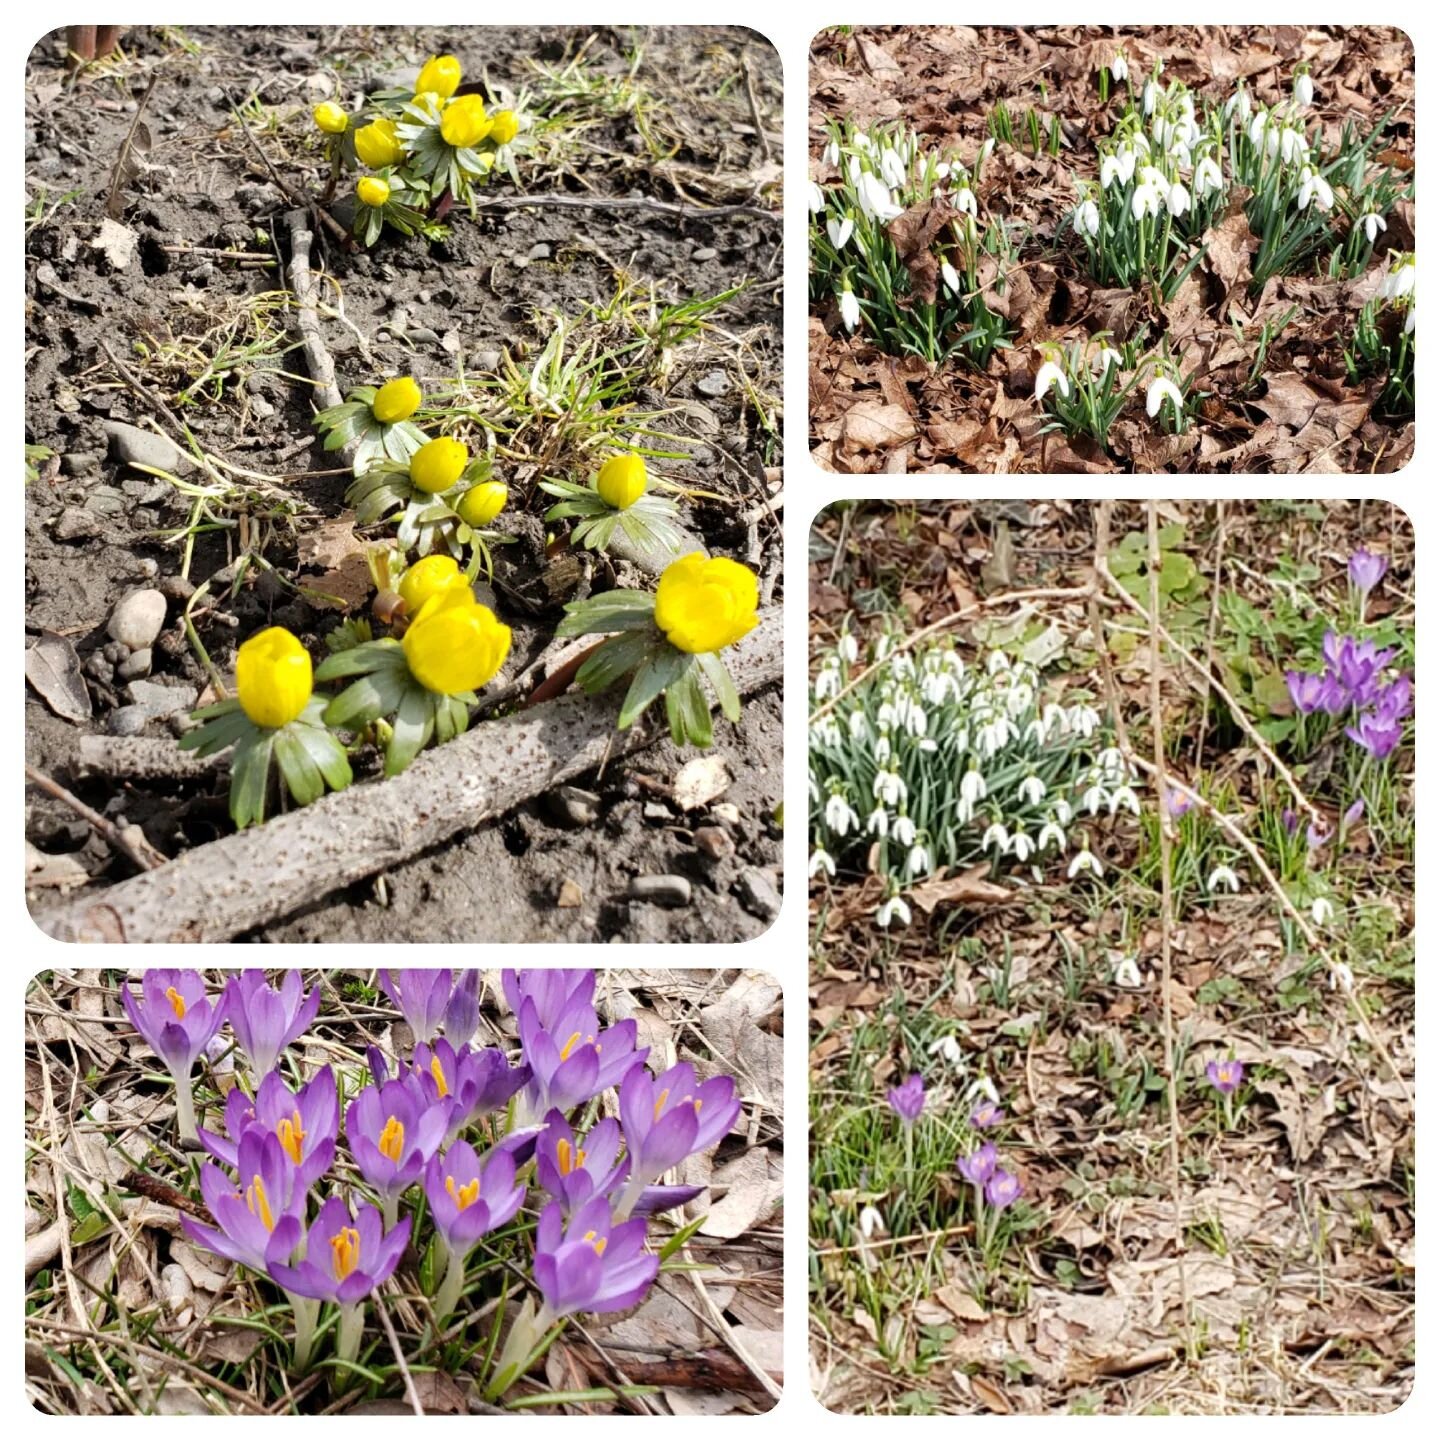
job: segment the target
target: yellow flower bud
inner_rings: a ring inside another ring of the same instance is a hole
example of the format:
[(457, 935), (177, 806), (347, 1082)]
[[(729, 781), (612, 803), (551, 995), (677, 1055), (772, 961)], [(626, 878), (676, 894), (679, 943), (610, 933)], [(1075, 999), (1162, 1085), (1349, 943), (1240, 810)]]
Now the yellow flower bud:
[(399, 163), (404, 157), (404, 150), (399, 140), (393, 120), (382, 117), (356, 131), (354, 138), (356, 154), (363, 164), (373, 169), (380, 169)]
[(655, 623), (677, 649), (690, 653), (715, 652), (741, 639), (757, 625), (758, 586), (755, 574), (748, 567), (726, 558), (707, 559), (697, 551), (671, 563), (660, 577), (655, 596)]
[(451, 695), (480, 688), (496, 675), (509, 652), (512, 631), (498, 621), (490, 609), (477, 603), (468, 586), (452, 586), (431, 597), (420, 611), (403, 637), (402, 644), (410, 672), (421, 685), (435, 693)]
[(490, 132), (488, 138), (497, 146), (509, 144), (519, 132), (519, 121), (514, 111), (507, 109), (497, 112), (492, 118)]
[(345, 133), (349, 125), (349, 116), (343, 108), (333, 102), (324, 102), (314, 107), (313, 116), (315, 123), (320, 130), (330, 135), (340, 135)]
[(434, 554), (417, 561), (406, 570), (399, 583), (399, 592), (405, 603), (407, 615), (415, 616), (432, 596), (455, 585), (467, 585), (457, 562), (450, 555)]
[(612, 455), (601, 467), (596, 478), (596, 488), (602, 499), (615, 509), (627, 509), (645, 493), (648, 486), (648, 479), (644, 457), (634, 453)]
[(409, 419), (421, 405), (423, 397), (419, 386), (411, 377), (401, 376), (388, 382), (379, 389), (372, 404), (372, 413), (377, 421), (385, 425)]
[(489, 132), (490, 126), (481, 97), (477, 95), (464, 95), (453, 100), (446, 106), (441, 119), (441, 135), (447, 143), (457, 148), (472, 147), (484, 139)]
[(390, 195), (390, 188), (386, 181), (377, 177), (367, 176), (359, 180), (356, 189), (358, 199), (367, 206), (378, 208), (383, 206), (388, 202)]
[(236, 689), (242, 709), (255, 725), (264, 728), (278, 728), (291, 722), (303, 712), (311, 697), (313, 687), (311, 658), (297, 638), (283, 627), (269, 627), (251, 637), (240, 646), (236, 664)]
[(415, 89), (417, 95), (428, 93), (447, 99), (453, 96), (461, 80), (461, 67), (457, 58), (449, 53), (431, 58), (421, 69), (417, 78)]
[(464, 443), (449, 437), (439, 437), (426, 443), (410, 458), (410, 479), (417, 488), (427, 493), (436, 494), (450, 489), (458, 480), (468, 464), (469, 452)]
[(506, 505), (509, 491), (504, 483), (492, 480), (483, 481), (467, 490), (455, 508), (461, 519), (471, 527), (480, 528), (492, 521)]

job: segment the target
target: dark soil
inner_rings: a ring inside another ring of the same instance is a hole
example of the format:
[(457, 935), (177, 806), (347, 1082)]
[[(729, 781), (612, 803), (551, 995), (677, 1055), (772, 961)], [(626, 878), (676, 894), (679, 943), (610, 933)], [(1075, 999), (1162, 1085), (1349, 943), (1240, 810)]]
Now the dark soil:
[[(26, 497), (26, 630), (67, 636), (85, 667), (92, 719), (73, 724), (26, 688), (27, 760), (111, 819), (123, 818), (168, 856), (228, 832), (223, 785), (71, 779), (81, 733), (111, 734), (130, 697), (105, 652), (107, 619), (127, 590), (154, 585), (171, 601), (149, 678), (199, 694), (207, 678), (181, 622), (186, 599), (210, 583), (194, 613), (198, 638), (223, 674), (243, 638), (275, 623), (319, 643), (338, 617), (257, 571), (234, 591), (231, 565), (248, 542), (287, 580), (316, 584), (316, 529), (341, 514), (347, 478), (314, 439), (312, 389), (292, 337), (209, 397), (178, 403), (197, 371), (157, 353), (199, 336), (248, 297), (283, 289), (288, 202), (231, 116), (230, 102), (258, 96), (268, 119), (246, 112), (260, 145), (290, 188), (318, 196), (325, 178), (308, 111), (340, 82), (343, 99), (387, 85), (439, 50), (457, 52), (470, 78), (535, 87), (527, 58), (560, 64), (583, 46), (592, 71), (624, 75), (637, 45), (663, 158), (648, 150), (630, 113), (588, 127), (574, 154), (525, 177), (527, 191), (643, 196), (688, 206), (778, 203), (780, 65), (771, 47), (744, 29), (678, 28), (646, 32), (481, 26), (457, 30), (290, 27), (128, 31), (122, 56), (66, 81), (63, 31), (38, 44), (27, 66), (27, 445), (46, 447)], [(778, 526), (739, 518), (761, 503), (771, 444), (738, 378), (772, 398), (780, 389), (780, 226), (757, 213), (708, 218), (646, 211), (560, 208), (458, 214), (444, 244), (386, 234), (371, 252), (348, 253), (321, 231), (313, 264), (327, 275), (325, 301), (346, 318), (324, 322), (341, 389), (406, 371), (428, 386), (496, 368), (497, 354), (534, 355), (543, 315), (610, 298), (622, 273), (667, 301), (715, 294), (748, 278), (752, 286), (713, 317), (727, 338), (680, 350), (656, 407), (672, 409), (660, 427), (695, 437), (687, 460), (663, 465), (666, 476), (725, 497), (689, 506), (688, 520), (713, 552), (747, 560), (774, 586), (781, 556)], [(737, 780), (719, 801), (735, 812), (643, 813), (665, 799), (636, 776), (667, 784), (686, 757), (663, 745), (609, 767), (598, 782), (599, 818), (577, 829), (559, 829), (549, 798), (250, 938), (289, 940), (611, 939), (740, 940), (761, 932), (773, 917), (753, 896), (756, 869), (779, 887), (780, 707), (778, 688), (749, 702), (739, 727), (717, 722), (717, 749)], [(277, 479), (286, 502), (248, 520), (273, 529), (261, 543), (231, 527), (200, 536), (188, 563), (170, 532), (187, 524), (191, 500), (169, 484), (111, 461), (104, 426), (112, 419), (164, 430), (164, 418), (116, 373), (103, 341), (184, 419), (208, 454)], [(512, 668), (544, 648), (565, 600), (535, 542), (497, 549), (498, 611), (515, 632)], [(32, 874), (50, 857), (71, 852), (89, 874), (91, 893), (133, 871), (72, 809), (33, 788), (26, 797)], [(115, 162), (152, 76), (140, 173), (127, 185), (120, 220), (139, 242), (122, 269), (97, 244)], [(633, 876), (675, 873), (695, 881), (691, 903), (673, 910), (624, 901)], [(701, 866), (692, 831), (724, 824), (736, 853)], [(516, 513), (537, 475), (506, 475)], [(767, 135), (757, 137), (742, 71), (747, 68)], [(581, 905), (555, 908), (564, 879), (584, 892)], [(635, 579), (599, 565), (593, 587)], [(240, 250), (276, 262), (266, 266), (212, 253)], [(518, 513), (507, 522), (528, 538), (540, 527)], [(171, 722), (160, 717), (138, 733), (169, 737)], [(35, 909), (53, 903), (49, 887), (29, 893)]]

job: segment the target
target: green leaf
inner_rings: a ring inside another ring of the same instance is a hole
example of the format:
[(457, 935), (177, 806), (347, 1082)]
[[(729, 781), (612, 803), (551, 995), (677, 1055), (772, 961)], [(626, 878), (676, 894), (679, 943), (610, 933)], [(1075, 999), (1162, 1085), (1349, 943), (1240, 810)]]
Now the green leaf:
[(229, 805), (231, 817), (239, 830), (264, 820), (269, 776), (276, 732), (251, 728), (237, 743), (232, 761)]
[(651, 592), (624, 589), (611, 591), (585, 600), (568, 603), (565, 607), (565, 617), (557, 627), (556, 634), (561, 637), (653, 628), (654, 596)]
[(698, 655), (698, 661), (715, 694), (723, 714), (733, 723), (738, 723), (741, 714), (740, 697), (726, 666), (719, 653), (712, 652)]
[(276, 731), (274, 745), (275, 757), (282, 777), (293, 798), (302, 806), (311, 804), (325, 792), (325, 781), (302, 741), (290, 725)]
[(391, 738), (386, 748), (385, 774), (390, 777), (402, 773), (428, 741), (433, 733), (435, 721), (434, 695), (417, 684), (412, 684), (406, 688), (395, 715)]
[(324, 683), (354, 675), (404, 668), (404, 654), (400, 643), (393, 639), (386, 638), (379, 640), (366, 642), (330, 655), (315, 669), (314, 678), (317, 683)]
[(665, 643), (656, 631), (626, 632), (604, 642), (581, 665), (576, 676), (576, 683), (588, 694), (601, 693), (644, 664), (655, 648)]
[(381, 717), (391, 714), (398, 706), (407, 687), (407, 678), (392, 671), (365, 675), (355, 681), (330, 702), (324, 713), (324, 724), (333, 729), (357, 732)]
[(182, 751), (193, 751), (202, 758), (218, 752), (234, 744), (246, 731), (256, 728), (239, 706), (238, 701), (224, 703), (229, 707), (188, 732), (180, 738), (179, 747)]
[(666, 690), (666, 706), (672, 739), (678, 744), (690, 743), (707, 748), (713, 744), (713, 733), (709, 708), (698, 679), (699, 669), (693, 666), (686, 669), (681, 678)]
[(314, 723), (299, 723), (292, 728), (331, 790), (342, 790), (352, 783), (353, 774), (346, 750), (334, 734)]
[(629, 728), (651, 703), (670, 687), (679, 683), (684, 676), (692, 672), (694, 657), (667, 644), (652, 651), (636, 671), (622, 705), (618, 719), (618, 728), (622, 730)]

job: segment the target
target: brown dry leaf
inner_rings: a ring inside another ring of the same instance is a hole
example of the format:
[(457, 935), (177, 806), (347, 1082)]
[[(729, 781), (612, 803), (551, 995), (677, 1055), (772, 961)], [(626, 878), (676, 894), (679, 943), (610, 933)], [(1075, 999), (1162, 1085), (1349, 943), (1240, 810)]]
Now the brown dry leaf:
[(886, 230), (909, 274), (911, 291), (915, 299), (931, 305), (936, 300), (940, 270), (934, 248), (936, 240), (947, 227), (961, 215), (942, 198), (938, 196), (915, 206), (887, 224)]
[(980, 864), (960, 874), (928, 881), (907, 892), (909, 899), (927, 916), (942, 904), (981, 907), (1014, 902), (1015, 893), (982, 877), (989, 873), (989, 864)]
[(88, 690), (82, 675), (80, 660), (74, 647), (66, 637), (47, 630), (25, 651), (24, 666), (25, 678), (56, 715), (73, 723), (84, 723), (92, 717), (92, 706)]
[(712, 1186), (728, 1187), (723, 1198), (713, 1205), (700, 1230), (701, 1235), (733, 1240), (773, 1214), (783, 1198), (783, 1166), (768, 1147), (761, 1146), (747, 1151), (735, 1160), (718, 1166), (712, 1171)]
[(841, 444), (846, 452), (887, 450), (914, 440), (919, 434), (919, 426), (909, 411), (899, 406), (872, 401), (862, 401), (851, 408), (843, 418), (840, 431)]
[(744, 972), (718, 1001), (700, 1010), (699, 1029), (716, 1054), (740, 1072), (742, 1092), (747, 1100), (754, 1100), (783, 1120), (784, 1092), (783, 1040), (764, 1026), (776, 1014), (783, 998), (779, 985), (765, 972)]
[(1201, 241), (1207, 252), (1206, 264), (1228, 289), (1251, 279), (1252, 258), (1260, 242), (1252, 234), (1243, 207), (1249, 196), (1248, 189), (1235, 192), (1224, 214), (1204, 234)]

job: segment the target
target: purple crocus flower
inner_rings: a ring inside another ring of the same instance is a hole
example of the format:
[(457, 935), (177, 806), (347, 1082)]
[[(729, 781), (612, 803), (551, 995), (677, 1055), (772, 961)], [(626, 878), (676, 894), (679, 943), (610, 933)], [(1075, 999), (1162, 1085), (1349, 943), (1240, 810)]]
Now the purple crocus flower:
[(1395, 649), (1378, 650), (1372, 640), (1361, 641), (1351, 636), (1338, 636), (1332, 629), (1322, 638), (1322, 652), (1339, 686), (1355, 706), (1370, 704), (1376, 682), (1396, 653)]
[(504, 1053), (497, 1049), (476, 1050), (452, 1045), (446, 1038), (437, 1038), (432, 1045), (422, 1043), (416, 1046), (412, 1074), (419, 1091), (429, 1103), (447, 1102), (449, 1109), (447, 1140), (453, 1139), (480, 1118), (504, 1108), (510, 1100), (532, 1078), (529, 1066), (511, 1067)]
[(454, 1047), (467, 1047), (479, 1028), (479, 971), (474, 968), (461, 971), (448, 1000), (441, 1020), (445, 1036)]
[(389, 970), (382, 969), (377, 972), (377, 983), (382, 991), (401, 1012), (416, 1041), (429, 1041), (436, 1035), (452, 995), (452, 972), (448, 969), (439, 970), (419, 969)]
[(363, 1177), (376, 1188), (384, 1201), (387, 1223), (393, 1225), (400, 1195), (420, 1178), (443, 1141), (449, 1118), (448, 1104), (425, 1105), (410, 1087), (397, 1080), (378, 1086), (366, 1086), (347, 1108), (345, 1126), (348, 1142)]
[(504, 1149), (491, 1150), (482, 1159), (466, 1141), (456, 1141), (443, 1155), (435, 1154), (425, 1169), (424, 1188), (437, 1231), (451, 1255), (464, 1257), (482, 1236), (507, 1223), (517, 1212), (525, 1196), (525, 1185), (515, 1183), (516, 1168), (514, 1158)]
[(301, 974), (296, 970), (287, 971), (278, 989), (269, 983), (263, 971), (252, 969), (230, 979), (225, 989), (229, 1021), (256, 1077), (264, 1077), (274, 1069), (281, 1053), (310, 1026), (318, 1011), (321, 996), (318, 984), (305, 996)]
[(916, 1072), (900, 1085), (889, 1090), (887, 1096), (889, 1105), (907, 1129), (913, 1127), (923, 1110), (926, 1098), (925, 1086), (921, 1076)]
[(620, 1082), (631, 1069), (642, 1063), (650, 1051), (635, 1048), (637, 1029), (635, 1020), (625, 1020), (603, 1030), (592, 1006), (577, 991), (555, 1017), (553, 1028), (542, 1025), (536, 1000), (527, 995), (522, 1000), (518, 1018), (523, 1057), (532, 1071), (517, 1116), (518, 1124), (535, 1123), (553, 1108), (567, 1112)]
[(957, 1168), (962, 1177), (974, 1186), (983, 1186), (996, 1171), (998, 1155), (996, 1146), (991, 1142), (987, 1142), (967, 1156), (957, 1158)]
[(985, 1185), (984, 1194), (986, 1202), (996, 1210), (1003, 1210), (1012, 1205), (1022, 1192), (1023, 1187), (1017, 1176), (1003, 1169), (996, 1169)]
[(972, 1111), (969, 1118), (971, 1126), (978, 1129), (992, 1128), (1005, 1120), (1005, 1111), (1001, 1106), (987, 1099), (981, 1101)]
[(238, 1186), (215, 1165), (207, 1163), (200, 1170), (201, 1193), (217, 1227), (206, 1226), (182, 1214), (181, 1225), (189, 1239), (213, 1252), (260, 1273), (290, 1260), (302, 1236), (305, 1190), (296, 1184), (296, 1171), (276, 1136), (252, 1126), (238, 1146)]
[(1228, 1097), (1234, 1093), (1243, 1081), (1245, 1067), (1241, 1061), (1232, 1058), (1227, 1060), (1209, 1062), (1206, 1067), (1206, 1074), (1212, 1085), (1221, 1095)]
[(1194, 802), (1192, 796), (1171, 787), (1167, 786), (1164, 793), (1164, 804), (1166, 812), (1173, 819), (1180, 819), (1193, 808)]
[(1331, 839), (1331, 829), (1328, 823), (1322, 818), (1308, 823), (1306, 831), (1306, 839), (1308, 848), (1313, 851), (1323, 847)]
[(207, 1151), (222, 1163), (237, 1167), (240, 1141), (251, 1132), (273, 1134), (296, 1171), (295, 1182), (304, 1194), (329, 1169), (334, 1157), (339, 1121), (338, 1094), (333, 1070), (327, 1064), (296, 1092), (290, 1088), (277, 1070), (263, 1079), (253, 1101), (238, 1086), (229, 1092), (225, 1109), (225, 1138), (201, 1128), (198, 1136)]
[(196, 1140), (196, 1126), (190, 1076), (196, 1059), (206, 1050), (227, 1017), (227, 997), (223, 994), (214, 1002), (207, 997), (205, 983), (197, 970), (150, 969), (143, 972), (138, 1000), (130, 986), (122, 986), (121, 997), (128, 1018), (167, 1069), (175, 1083), (178, 1128), (182, 1141)]
[(404, 1253), (412, 1225), (409, 1215), (387, 1230), (378, 1209), (362, 1202), (353, 1215), (344, 1199), (333, 1195), (322, 1207), (305, 1239), (305, 1258), (293, 1265), (270, 1264), (271, 1277), (288, 1291), (313, 1299), (332, 1302), (344, 1307), (356, 1306), (392, 1275)]
[(1296, 811), (1287, 807), (1282, 812), (1281, 820), (1288, 836), (1293, 838), (1297, 832), (1299, 824), (1299, 817)]
[(1356, 799), (1344, 813), (1342, 821), (1342, 827), (1347, 828), (1358, 822), (1363, 816), (1365, 812), (1365, 801), (1363, 796)]
[(1294, 670), (1287, 670), (1285, 676), (1288, 692), (1296, 710), (1306, 715), (1318, 712), (1337, 713), (1335, 707), (1338, 703), (1342, 708), (1346, 697), (1331, 673), (1315, 674)]
[(1408, 675), (1402, 675), (1392, 684), (1375, 694), (1373, 710), (1360, 714), (1355, 723), (1347, 728), (1346, 734), (1378, 759), (1383, 759), (1391, 753), (1403, 736), (1403, 720), (1411, 712), (1413, 701), (1412, 683)]
[(593, 969), (555, 969), (501, 970), (502, 991), (512, 1012), (518, 1018), (524, 1001), (527, 997), (534, 1002), (541, 1028), (553, 1030), (562, 1014), (575, 1005), (592, 1005), (596, 976)]
[(609, 1196), (628, 1172), (628, 1162), (619, 1159), (621, 1135), (619, 1124), (613, 1117), (600, 1120), (582, 1138), (577, 1136), (562, 1113), (554, 1109), (545, 1116), (545, 1128), (538, 1138), (535, 1151), (536, 1180), (561, 1206), (566, 1217), (597, 1195)]
[(643, 1298), (658, 1272), (659, 1260), (644, 1251), (646, 1220), (639, 1218), (617, 1223), (612, 1220), (608, 1200), (599, 1195), (565, 1218), (559, 1201), (551, 1201), (540, 1214), (535, 1241), (534, 1278), (543, 1300), (540, 1329), (545, 1328), (561, 1317), (581, 1312), (606, 1313), (629, 1308)]
[(1379, 583), (1388, 569), (1388, 558), (1382, 555), (1373, 554), (1362, 547), (1358, 549), (1350, 556), (1347, 567), (1350, 581), (1362, 596), (1367, 596)]

